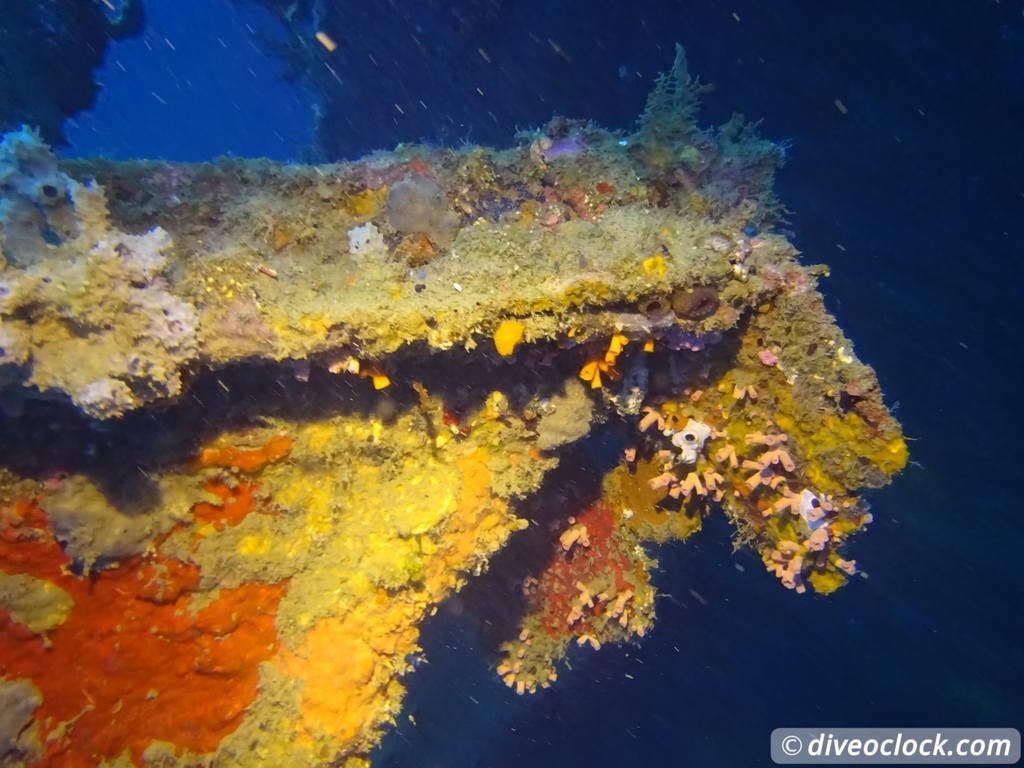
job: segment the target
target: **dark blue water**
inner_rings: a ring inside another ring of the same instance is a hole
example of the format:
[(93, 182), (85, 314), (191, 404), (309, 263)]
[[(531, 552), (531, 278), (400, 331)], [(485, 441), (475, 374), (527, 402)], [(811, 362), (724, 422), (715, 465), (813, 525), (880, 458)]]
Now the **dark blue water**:
[[(659, 551), (659, 624), (641, 645), (577, 654), (553, 691), (518, 698), (500, 683), (480, 647), (479, 620), (456, 599), (425, 628), (426, 664), (409, 680), (408, 713), (378, 751), (381, 766), (767, 765), (769, 731), (779, 726), (1024, 726), (1024, 577), (1021, 572), (1024, 379), (1021, 375), (1021, 224), (1024, 220), (1024, 20), (1021, 2), (691, 2), (480, 2), (352, 3), (331, 64), (332, 100), (320, 126), (320, 153), (348, 158), (405, 140), (509, 144), (514, 130), (543, 124), (553, 113), (590, 117), (608, 127), (629, 127), (676, 40), (686, 45), (692, 70), (716, 88), (707, 98), (704, 119), (721, 123), (734, 110), (762, 119), (766, 136), (791, 140), (790, 162), (779, 178), (779, 194), (791, 212), (789, 227), (805, 261), (832, 265), (822, 290), (861, 358), (873, 366), (911, 441), (912, 464), (890, 487), (870, 494), (876, 521), (850, 548), (868, 575), (828, 598), (782, 590), (749, 552), (731, 553), (724, 521), (711, 522), (695, 540)], [(95, 109), (66, 124), (67, 154), (202, 160), (223, 154), (296, 159), (309, 156), (313, 103), (300, 82), (282, 83), (283, 62), (265, 56), (260, 39), (284, 34), (264, 8), (221, 0), (151, 0), (144, 36), (114, 44), (96, 78), (104, 85)]]

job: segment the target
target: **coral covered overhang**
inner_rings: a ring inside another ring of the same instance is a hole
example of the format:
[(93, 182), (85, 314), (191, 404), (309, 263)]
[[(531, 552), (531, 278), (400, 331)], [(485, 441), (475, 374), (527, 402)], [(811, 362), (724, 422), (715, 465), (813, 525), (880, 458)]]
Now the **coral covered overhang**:
[[(401, 708), (404, 676), (416, 663), (420, 625), (443, 599), (492, 566), (516, 587), (518, 614), (494, 649), (497, 674), (520, 694), (550, 686), (568, 648), (638, 640), (655, 625), (650, 544), (689, 537), (709, 514), (726, 514), (738, 544), (759, 551), (768, 573), (794, 592), (832, 592), (857, 570), (845, 542), (871, 519), (859, 491), (884, 485), (907, 461), (901, 430), (884, 405), (873, 370), (859, 361), (816, 290), (825, 267), (801, 263), (793, 246), (773, 229), (782, 210), (771, 190), (783, 153), (738, 116), (712, 131), (695, 124), (698, 91), (680, 50), (672, 70), (660, 78), (634, 133), (612, 133), (580, 120), (556, 119), (506, 150), (405, 145), (349, 163), (313, 167), (241, 160), (191, 166), (154, 162), (58, 161), (30, 129), (8, 134), (0, 147), (0, 401), (4, 468), (0, 482), (0, 759), (28, 765), (309, 765), (363, 762)], [(593, 484), (572, 475), (582, 465), (602, 471)], [(600, 446), (582, 450), (599, 424)], [(494, 560), (502, 548), (522, 556)]]

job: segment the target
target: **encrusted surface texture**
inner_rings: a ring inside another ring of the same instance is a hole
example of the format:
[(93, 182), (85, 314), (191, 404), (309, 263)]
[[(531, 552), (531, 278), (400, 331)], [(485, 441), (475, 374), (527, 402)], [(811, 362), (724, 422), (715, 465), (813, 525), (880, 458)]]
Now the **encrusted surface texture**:
[[(169, 766), (363, 765), (402, 709), (405, 674), (416, 674), (421, 624), (505, 549), (525, 552), (503, 583), (514, 583), (519, 613), (493, 651), (495, 674), (520, 695), (558, 684), (567, 652), (598, 652), (607, 643), (641, 643), (657, 622), (656, 545), (696, 534), (709, 514), (728, 517), (736, 545), (758, 551), (768, 577), (794, 593), (834, 591), (858, 572), (848, 541), (872, 519), (861, 492), (882, 486), (908, 461), (901, 428), (886, 408), (875, 377), (829, 314), (817, 286), (828, 268), (808, 262), (777, 229), (783, 210), (771, 187), (785, 153), (739, 117), (711, 130), (695, 123), (700, 89), (679, 50), (673, 67), (659, 79), (633, 132), (610, 132), (582, 120), (556, 119), (503, 150), (405, 145), (352, 162), (312, 167), (243, 159), (192, 165), (57, 159), (30, 128), (7, 134), (0, 148), (0, 401), (7, 434), (0, 483), (0, 753), (13, 766)], [(572, 475), (586, 460), (601, 468), (594, 482), (576, 483)], [(62, 438), (47, 439), (43, 424), (59, 425)]]

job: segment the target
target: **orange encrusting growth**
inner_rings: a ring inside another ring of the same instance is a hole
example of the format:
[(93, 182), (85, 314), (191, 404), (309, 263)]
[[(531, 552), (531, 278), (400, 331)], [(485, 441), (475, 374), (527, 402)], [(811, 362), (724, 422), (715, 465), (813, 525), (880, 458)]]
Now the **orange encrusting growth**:
[(307, 634), (297, 654), (284, 649), (278, 659), (283, 670), (291, 676), (305, 680), (301, 698), (300, 738), (313, 739), (319, 734), (327, 734), (349, 748), (364, 749), (375, 742), (377, 730), (389, 711), (397, 712), (401, 689), (394, 676), (394, 663), (417, 650), (418, 629), (416, 625), (423, 617), (423, 608), (408, 600), (384, 596), (381, 600), (371, 597), (343, 616), (323, 619)]
[(430, 165), (423, 161), (416, 159), (409, 160), (409, 167), (413, 172), (421, 174), (429, 174), (431, 171)]
[(382, 724), (393, 719), (399, 710), (404, 689), (396, 676), (412, 669), (406, 657), (418, 652), (419, 625), (429, 610), (462, 583), (464, 573), (489, 554), (498, 549), (508, 536), (509, 526), (506, 503), (492, 495), (487, 453), (479, 451), (457, 460), (461, 478), (457, 507), (437, 541), (432, 555), (424, 560), (422, 583), (393, 593), (381, 588), (364, 596), (349, 612), (320, 620), (306, 634), (295, 652), (282, 645), (274, 661), (286, 674), (304, 681), (300, 702), (299, 739), (310, 740), (326, 735), (340, 745), (341, 754), (349, 755), (367, 751), (377, 742)]
[(220, 506), (202, 501), (192, 509), (196, 522), (212, 524), (217, 530), (222, 530), (227, 526), (236, 526), (255, 508), (254, 492), (256, 488), (255, 484), (243, 482), (234, 487), (220, 481), (211, 480), (205, 483), (204, 488), (207, 492), (219, 497), (223, 502)]
[(473, 556), (481, 551), (488, 552), (498, 550), (507, 535), (507, 505), (504, 500), (493, 497), (491, 491), (491, 476), (487, 465), (488, 457), (482, 450), (456, 460), (462, 477), (457, 509), (441, 535), (438, 544), (438, 557), (431, 558), (424, 565), (424, 581), (427, 588), (429, 601), (438, 602), (445, 597), (447, 590), (455, 588), (458, 584), (457, 572), (471, 567)]
[(495, 348), (499, 355), (506, 357), (512, 355), (516, 347), (522, 339), (525, 329), (525, 325), (519, 321), (506, 319), (501, 322), (493, 335), (493, 339)]
[(62, 567), (67, 561), (59, 547), (48, 533), (49, 522), (46, 513), (31, 500), (20, 499), (10, 504), (0, 504), (0, 567), (6, 572), (12, 574), (24, 574), (54, 580), (62, 575)]
[(44, 698), (35, 714), (44, 746), (44, 756), (33, 765), (84, 768), (129, 751), (133, 761), (141, 766), (143, 751), (156, 739), (199, 754), (213, 752), (223, 737), (239, 726), (244, 711), (257, 697), (258, 665), (272, 654), (276, 646), (275, 612), (285, 586), (253, 583), (221, 591), (215, 601), (196, 613), (189, 611), (190, 594), (199, 585), (198, 567), (158, 556), (134, 559), (85, 579), (67, 573), (68, 559), (46, 525), (46, 515), (34, 505), (17, 502), (0, 537), (0, 569), (50, 581), (70, 595), (76, 604), (65, 622), (47, 633), (46, 642), (0, 610), (0, 677), (30, 678)]
[(235, 468), (245, 472), (254, 472), (260, 470), (268, 463), (279, 460), (288, 454), (293, 446), (293, 441), (285, 435), (278, 435), (271, 438), (262, 448), (246, 450), (241, 450), (231, 446), (204, 449), (192, 463), (193, 470), (209, 467)]

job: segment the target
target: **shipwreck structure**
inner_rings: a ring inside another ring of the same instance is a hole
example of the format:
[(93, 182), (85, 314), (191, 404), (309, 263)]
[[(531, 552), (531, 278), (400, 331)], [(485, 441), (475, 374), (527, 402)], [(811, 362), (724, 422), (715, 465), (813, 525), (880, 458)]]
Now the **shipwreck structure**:
[[(832, 592), (857, 571), (846, 542), (872, 518), (859, 493), (886, 484), (907, 460), (901, 429), (885, 407), (873, 370), (859, 361), (815, 288), (826, 267), (804, 263), (786, 238), (772, 231), (782, 212), (771, 185), (784, 153), (738, 116), (714, 130), (696, 125), (698, 90), (680, 49), (673, 68), (660, 78), (633, 133), (611, 132), (580, 120), (556, 119), (504, 150), (406, 145), (352, 162), (312, 167), (242, 159), (190, 166), (157, 162), (58, 161), (30, 128), (7, 134), (0, 146), (0, 451), (0, 754), (10, 765), (360, 765), (402, 708), (403, 682), (416, 660), (419, 626), (445, 598), (485, 572), (503, 547), (528, 547), (516, 580), (518, 615), (495, 653), (495, 673), (522, 695), (555, 684), (567, 648), (641, 641), (657, 620), (651, 544), (691, 536), (709, 514), (727, 515), (738, 545), (755, 549), (782, 589)], [(596, 482), (566, 482), (573, 457), (598, 429), (602, 435)]]

